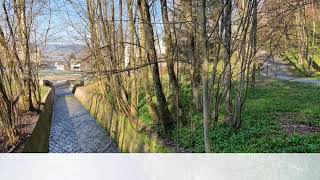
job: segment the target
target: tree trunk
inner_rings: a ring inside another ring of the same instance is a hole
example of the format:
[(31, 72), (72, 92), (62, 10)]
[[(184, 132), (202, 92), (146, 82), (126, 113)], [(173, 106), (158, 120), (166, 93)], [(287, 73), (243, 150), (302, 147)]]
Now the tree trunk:
[(32, 67), (30, 58), (29, 37), (29, 32), (27, 28), (26, 13), (26, 4), (25, 0), (17, 0), (19, 1), (14, 1), (14, 7), (15, 11), (18, 21), (18, 30), (21, 42), (21, 46), (23, 50), (23, 60), (24, 58), (26, 72), (25, 77), (25, 86), (27, 94), (26, 98), (28, 103), (28, 110), (31, 111), (35, 111), (35, 109), (33, 105), (32, 96), (32, 89), (31, 85), (32, 77)]
[(168, 16), (167, 5), (167, 0), (161, 0), (161, 5), (162, 17), (164, 25), (165, 36), (166, 52), (166, 60), (169, 78), (170, 84), (170, 95), (173, 101), (172, 102), (173, 106), (175, 104), (176, 100), (175, 96), (176, 97), (179, 97), (179, 86), (174, 69), (174, 60), (173, 62), (174, 56), (174, 49), (172, 41), (172, 36), (170, 28), (170, 24)]
[[(128, 0), (128, 6), (127, 4), (128, 10), (129, 21), (130, 37), (130, 43), (129, 64), (134, 67), (136, 66), (136, 61), (134, 44), (135, 42), (135, 27), (133, 13), (133, 0)], [(137, 71), (134, 71), (131, 76), (132, 76), (131, 93), (131, 103), (130, 108), (131, 112), (134, 117), (138, 115), (138, 94), (137, 81)]]
[(223, 40), (225, 49), (224, 54), (224, 61), (225, 73), (224, 78), (225, 90), (226, 98), (225, 96), (226, 107), (227, 113), (226, 122), (228, 122), (233, 119), (232, 118), (232, 105), (231, 87), (232, 83), (231, 60), (231, 36), (232, 32), (231, 28), (232, 14), (232, 0), (225, 0), (224, 19), (224, 38)]
[(208, 57), (207, 42), (206, 21), (206, 0), (200, 0), (200, 6), (199, 10), (200, 10), (199, 16), (200, 28), (200, 42), (201, 46), (200, 49), (201, 53), (201, 57), (203, 61), (202, 66), (202, 72), (203, 92), (203, 117), (204, 137), (205, 149), (208, 154), (211, 151), (209, 135), (209, 109), (210, 111), (209, 103), (209, 99), (208, 78), (208, 70), (209, 66)]
[(153, 79), (153, 84), (155, 92), (158, 105), (158, 109), (160, 121), (164, 124), (165, 130), (165, 132), (169, 132), (168, 131), (172, 125), (172, 119), (169, 112), (165, 95), (164, 95), (162, 86), (159, 73), (159, 67), (158, 67), (156, 51), (154, 41), (154, 37), (153, 28), (151, 24), (150, 12), (149, 11), (148, 7), (147, 0), (138, 0), (138, 5), (140, 10), (142, 23), (143, 23), (144, 36), (147, 54), (147, 58), (150, 63), (154, 63), (151, 66), (151, 71)]
[(190, 60), (192, 66), (191, 67), (191, 81), (192, 85), (193, 103), (198, 111), (202, 110), (201, 109), (201, 99), (200, 95), (201, 77), (201, 72), (200, 74), (201, 66), (201, 61), (199, 61), (196, 57), (196, 44), (195, 37), (196, 31), (194, 25), (194, 23), (195, 19), (192, 11), (193, 7), (193, 0), (182, 0), (181, 4), (182, 4), (184, 12), (185, 12), (185, 19), (187, 23), (186, 27), (187, 49), (188, 54), (187, 56)]
[(120, 8), (119, 21), (120, 19), (119, 25), (120, 41), (120, 58), (119, 58), (121, 65), (120, 67), (125, 68), (125, 50), (124, 39), (123, 24), (122, 20), (123, 14), (123, 3), (122, 1), (124, 0), (119, 0), (119, 10)]
[[(253, 6), (252, 28), (251, 31), (252, 39), (252, 43), (254, 54), (255, 56), (257, 49), (257, 20), (258, 8), (258, 4), (257, 0), (252, 0)], [(252, 73), (251, 82), (252, 87), (256, 86), (255, 85), (256, 79), (257, 63), (258, 63), (256, 58), (254, 56), (253, 62)]]

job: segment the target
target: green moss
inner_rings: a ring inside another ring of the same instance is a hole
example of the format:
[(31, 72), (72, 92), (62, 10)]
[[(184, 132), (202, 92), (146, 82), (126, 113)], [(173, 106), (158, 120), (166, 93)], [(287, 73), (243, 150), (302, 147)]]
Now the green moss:
[(141, 94), (143, 94), (142, 92), (139, 97), (138, 110), (139, 115), (139, 119), (143, 121), (146, 125), (151, 125), (152, 123), (151, 117), (148, 111), (148, 109), (145, 97)]
[(50, 87), (44, 86), (40, 86), (40, 92), (41, 98), (45, 96), (48, 92), (50, 89)]

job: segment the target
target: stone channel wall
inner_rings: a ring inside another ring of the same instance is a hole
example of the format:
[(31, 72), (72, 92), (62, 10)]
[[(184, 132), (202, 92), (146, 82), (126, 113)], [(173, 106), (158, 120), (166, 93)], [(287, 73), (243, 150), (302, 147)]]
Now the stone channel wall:
[(54, 101), (55, 96), (54, 89), (52, 88), (51, 87), (47, 94), (43, 97), (42, 102), (43, 106), (42, 104), (41, 112), (39, 118), (30, 138), (27, 141), (25, 146), (23, 150), (23, 152), (32, 153), (30, 152), (39, 153), (47, 153), (48, 151), (49, 145), (49, 141), (51, 125), (51, 120)]
[(93, 117), (95, 117), (100, 125), (105, 128), (107, 132), (116, 144), (121, 152), (131, 152), (135, 153), (142, 152), (173, 152), (174, 150), (164, 145), (156, 136), (152, 136), (142, 131), (138, 131), (135, 123), (131, 122), (122, 115), (116, 112), (111, 108), (110, 104), (101, 94), (98, 88), (98, 83), (94, 83), (86, 86), (78, 87), (75, 92), (75, 95), (79, 101), (83, 104)]

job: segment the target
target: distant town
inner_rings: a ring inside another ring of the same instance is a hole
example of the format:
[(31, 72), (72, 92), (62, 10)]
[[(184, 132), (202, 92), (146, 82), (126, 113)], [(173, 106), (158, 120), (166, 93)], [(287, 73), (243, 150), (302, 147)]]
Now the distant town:
[[(36, 58), (32, 59), (37, 59), (37, 63), (39, 63), (41, 69), (55, 69), (55, 70), (68, 72), (69, 71), (86, 71), (90, 69), (90, 58), (88, 59), (89, 54), (90, 54), (86, 46), (77, 44), (67, 44), (63, 45), (49, 45), (42, 51), (35, 53)], [(165, 44), (163, 40), (159, 38), (159, 46), (156, 46), (156, 51), (159, 58), (164, 57), (165, 48)], [(127, 67), (129, 60), (129, 46), (125, 46), (125, 63)], [(161, 70), (165, 63), (159, 63)]]
[(85, 59), (88, 55), (89, 54), (85, 46), (80, 45), (76, 45), (70, 44), (72, 45), (50, 45), (47, 47), (45, 49), (41, 54), (40, 52), (39, 59), (40, 69), (55, 69), (61, 71), (84, 71), (88, 70), (89, 64)]

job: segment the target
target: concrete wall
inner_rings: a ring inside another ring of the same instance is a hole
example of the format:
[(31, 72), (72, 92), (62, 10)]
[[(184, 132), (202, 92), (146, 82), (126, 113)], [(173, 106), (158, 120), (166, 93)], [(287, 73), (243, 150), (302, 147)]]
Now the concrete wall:
[(42, 109), (39, 118), (30, 138), (27, 141), (25, 146), (23, 150), (23, 152), (28, 152), (28, 153), (32, 152), (39, 153), (44, 153), (48, 152), (49, 144), (50, 131), (51, 127), (51, 122), (52, 112), (55, 94), (53, 87), (52, 89), (51, 87), (46, 96), (43, 97), (42, 102), (43, 104)]
[(152, 136), (144, 132), (137, 131), (136, 125), (137, 124), (127, 119), (122, 115), (112, 109), (110, 105), (107, 101), (101, 94), (98, 88), (97, 83), (85, 86), (79, 87), (75, 90), (75, 95), (78, 99), (88, 110), (97, 120), (103, 128), (105, 128), (108, 133), (113, 140), (118, 146), (119, 149), (123, 152), (173, 152), (174, 150), (165, 146), (156, 136)]

